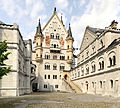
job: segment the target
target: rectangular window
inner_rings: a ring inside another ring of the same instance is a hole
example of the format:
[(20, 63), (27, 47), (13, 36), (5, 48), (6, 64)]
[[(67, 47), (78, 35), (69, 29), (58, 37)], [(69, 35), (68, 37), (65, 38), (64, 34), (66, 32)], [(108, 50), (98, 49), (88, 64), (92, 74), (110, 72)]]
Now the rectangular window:
[(50, 75), (48, 75), (48, 79), (50, 79)]
[(56, 60), (57, 59), (57, 55), (54, 55), (53, 58), (54, 59)]
[(60, 66), (60, 70), (64, 70), (65, 68), (65, 66)]
[(55, 88), (58, 88), (58, 85), (55, 85)]
[(44, 88), (47, 88), (47, 86), (48, 85), (44, 84)]
[(53, 79), (57, 79), (57, 75), (53, 75)]

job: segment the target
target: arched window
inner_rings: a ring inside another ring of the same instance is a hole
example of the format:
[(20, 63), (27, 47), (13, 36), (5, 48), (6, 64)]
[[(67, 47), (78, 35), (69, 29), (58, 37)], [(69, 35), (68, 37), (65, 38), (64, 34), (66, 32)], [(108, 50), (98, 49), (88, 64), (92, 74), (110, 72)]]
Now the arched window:
[(108, 54), (109, 62), (109, 66), (107, 67), (110, 67), (116, 65), (116, 55), (115, 57), (116, 53), (113, 51), (112, 51)]
[(102, 65), (100, 61), (99, 64), (99, 69), (101, 70)]
[(60, 70), (64, 70), (65, 69), (65, 65), (64, 64), (60, 64)]
[(116, 65), (116, 58), (117, 57), (113, 56), (113, 65)]
[(57, 34), (56, 37), (56, 39), (59, 39), (59, 34)]
[(112, 58), (111, 57), (109, 58), (110, 66), (112, 66)]
[(95, 72), (96, 68), (94, 63), (93, 68), (93, 72)]
[(53, 64), (53, 70), (57, 70), (57, 65), (55, 64)]
[(45, 64), (44, 68), (45, 66), (45, 70), (50, 70), (50, 64)]
[(52, 32), (50, 35), (51, 39), (54, 39), (54, 34)]
[(100, 69), (104, 69), (104, 61), (102, 61), (102, 68)]

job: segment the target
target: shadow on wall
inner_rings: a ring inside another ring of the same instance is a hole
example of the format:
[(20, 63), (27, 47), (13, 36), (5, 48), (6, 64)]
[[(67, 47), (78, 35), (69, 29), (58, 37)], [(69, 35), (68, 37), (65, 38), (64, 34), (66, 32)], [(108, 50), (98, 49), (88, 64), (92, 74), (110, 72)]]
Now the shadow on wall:
[[(38, 92), (43, 91), (50, 92), (55, 91), (55, 90), (53, 86), (54, 85), (52, 85), (47, 81), (45, 82), (41, 75), (40, 76), (40, 72), (37, 78), (36, 76), (36, 80), (33, 82), (32, 87), (32, 91), (34, 92)], [(46, 77), (48, 77), (47, 75)], [(44, 91), (43, 89), (44, 87)]]

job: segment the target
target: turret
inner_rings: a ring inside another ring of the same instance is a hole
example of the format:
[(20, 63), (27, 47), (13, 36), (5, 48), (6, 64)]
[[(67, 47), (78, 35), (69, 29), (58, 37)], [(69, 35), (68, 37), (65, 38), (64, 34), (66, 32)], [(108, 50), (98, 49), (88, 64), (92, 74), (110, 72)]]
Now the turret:
[(36, 54), (36, 60), (37, 62), (41, 62), (42, 60), (42, 51), (43, 53), (42, 49), (43, 50), (42, 46), (43, 42), (43, 36), (41, 28), (40, 20), (39, 18), (38, 28), (37, 26), (36, 33), (34, 39), (34, 43), (33, 41), (34, 45), (34, 46)]
[(70, 25), (69, 23), (68, 36), (66, 38), (67, 50), (67, 54), (66, 52), (67, 56), (67, 62), (68, 64), (72, 64), (73, 60), (73, 49), (74, 51), (73, 45), (74, 39), (73, 39)]
[(117, 26), (118, 22), (114, 20), (113, 20), (110, 26), (112, 29), (117, 29)]

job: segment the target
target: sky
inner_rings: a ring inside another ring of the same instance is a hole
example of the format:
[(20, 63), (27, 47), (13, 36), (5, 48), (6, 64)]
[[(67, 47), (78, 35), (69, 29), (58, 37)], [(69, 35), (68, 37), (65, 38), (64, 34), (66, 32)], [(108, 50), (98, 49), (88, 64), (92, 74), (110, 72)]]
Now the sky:
[(63, 19), (63, 21), (65, 25), (65, 27), (68, 31), (68, 26), (70, 22), (71, 26), (72, 32), (75, 42), (74, 40), (74, 47), (76, 48), (80, 48), (81, 42), (84, 35), (85, 28), (88, 26), (94, 27), (96, 28), (100, 28), (104, 29), (104, 28), (109, 26), (113, 20), (116, 20), (118, 23), (118, 28), (120, 28), (120, 23), (119, 25), (120, 19), (120, 0), (0, 0), (0, 21), (5, 22), (3, 23), (10, 24), (17, 23), (19, 26), (19, 28), (24, 39), (29, 39), (29, 38), (33, 39), (36, 31), (36, 28), (38, 24), (38, 20), (40, 17), (41, 21), (41, 25), (43, 29), (44, 26), (48, 21), (52, 15), (53, 13), (54, 7), (56, 7), (58, 16), (60, 17), (62, 13)]

